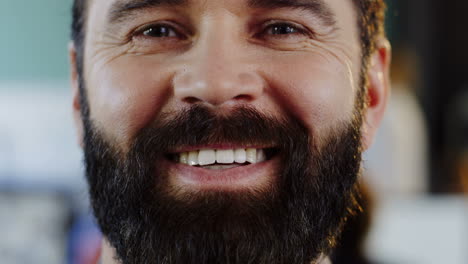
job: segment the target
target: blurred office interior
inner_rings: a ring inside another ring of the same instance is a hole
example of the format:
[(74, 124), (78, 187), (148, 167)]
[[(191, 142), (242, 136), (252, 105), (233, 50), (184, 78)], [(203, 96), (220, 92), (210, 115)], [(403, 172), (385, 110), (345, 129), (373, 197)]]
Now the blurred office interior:
[[(364, 179), (373, 198), (371, 216), (372, 222), (365, 245), (365, 255), (375, 263), (418, 264), (468, 264), (468, 134), (468, 36), (466, 29), (468, 25), (468, 1), (410, 0), (387, 0), (389, 6), (387, 32), (393, 46), (393, 63), (392, 72), (393, 88), (388, 110), (374, 145), (364, 156)], [(81, 151), (76, 143), (71, 110), (71, 98), (68, 74), (67, 44), (69, 40), (69, 33), (71, 0), (2, 1), (0, 9), (0, 135), (0, 244), (0, 263), (11, 264), (41, 263), (94, 264), (99, 252), (100, 235), (90, 215), (87, 198), (87, 188), (83, 174)]]

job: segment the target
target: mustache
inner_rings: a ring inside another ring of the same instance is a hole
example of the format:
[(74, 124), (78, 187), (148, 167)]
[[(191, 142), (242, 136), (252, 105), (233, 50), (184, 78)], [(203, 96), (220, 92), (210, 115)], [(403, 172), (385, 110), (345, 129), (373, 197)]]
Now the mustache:
[(166, 113), (162, 114), (149, 125), (141, 130), (134, 142), (134, 146), (131, 148), (142, 152), (139, 153), (150, 153), (154, 152), (163, 153), (168, 153), (178, 148), (186, 146), (193, 146), (215, 144), (230, 144), (258, 146), (266, 146), (283, 149), (292, 146), (297, 140), (298, 131), (303, 131), (298, 134), (308, 138), (307, 129), (299, 121), (292, 118), (281, 118), (263, 113), (252, 107), (246, 106), (241, 106), (234, 109), (228, 114), (219, 114), (212, 109), (202, 105), (195, 105), (176, 113)]

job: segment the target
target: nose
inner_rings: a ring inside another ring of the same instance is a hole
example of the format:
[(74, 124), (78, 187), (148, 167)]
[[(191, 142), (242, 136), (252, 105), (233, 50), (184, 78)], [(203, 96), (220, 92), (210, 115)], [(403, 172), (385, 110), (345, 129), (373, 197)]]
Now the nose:
[(181, 71), (175, 74), (173, 81), (174, 96), (182, 102), (191, 104), (196, 103), (205, 103), (213, 106), (230, 105), (248, 102), (252, 102), (258, 99), (263, 92), (265, 83), (264, 79), (254, 70), (253, 63), (239, 56), (234, 56), (223, 43), (217, 43), (217, 48), (208, 48), (207, 46), (190, 60), (186, 61), (185, 65)]

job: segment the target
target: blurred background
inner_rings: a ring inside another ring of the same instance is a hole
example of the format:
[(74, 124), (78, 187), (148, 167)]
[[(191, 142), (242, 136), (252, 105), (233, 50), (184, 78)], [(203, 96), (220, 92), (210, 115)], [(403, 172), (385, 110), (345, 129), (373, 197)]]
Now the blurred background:
[[(393, 46), (392, 95), (388, 110), (374, 146), (364, 154), (364, 180), (367, 184), (372, 202), (369, 217), (370, 224), (362, 253), (374, 263), (420, 264), (468, 264), (468, 123), (468, 11), (468, 1), (410, 0), (392, 0), (388, 3), (387, 32)], [(99, 251), (100, 235), (90, 215), (83, 172), (81, 152), (76, 143), (72, 120), (70, 87), (68, 79), (67, 45), (69, 38), (71, 0), (11, 1), (1, 0), (0, 13), (0, 127), (0, 235), (0, 263), (14, 264), (33, 263), (53, 263), (86, 264), (94, 263)]]

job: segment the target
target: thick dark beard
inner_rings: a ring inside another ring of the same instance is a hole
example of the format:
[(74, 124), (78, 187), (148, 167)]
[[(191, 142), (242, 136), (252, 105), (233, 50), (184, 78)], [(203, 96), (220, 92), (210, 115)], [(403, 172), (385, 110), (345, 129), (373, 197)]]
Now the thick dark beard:
[[(295, 120), (281, 120), (259, 113), (253, 109), (242, 107), (235, 110), (228, 116), (220, 116), (199, 105), (174, 115), (168, 114), (160, 117), (137, 136), (127, 154), (123, 155), (112, 146), (85, 115), (85, 163), (93, 210), (102, 232), (116, 251), (119, 259), (123, 264), (162, 263), (231, 263), (298, 264), (313, 263), (320, 255), (329, 253), (348, 215), (357, 209), (357, 177), (361, 168), (360, 133), (361, 117), (351, 121), (320, 140), (321, 148), (303, 125)], [(236, 192), (195, 192), (176, 195), (179, 191), (168, 187), (166, 173), (158, 170), (156, 160), (176, 146), (210, 143), (215, 142), (275, 144), (282, 161), (281, 172), (269, 188)]]

